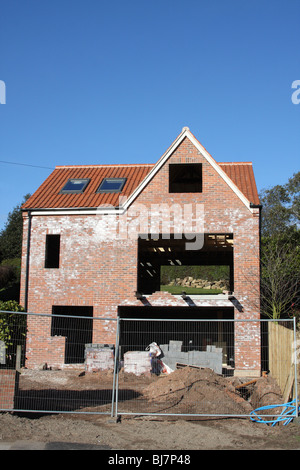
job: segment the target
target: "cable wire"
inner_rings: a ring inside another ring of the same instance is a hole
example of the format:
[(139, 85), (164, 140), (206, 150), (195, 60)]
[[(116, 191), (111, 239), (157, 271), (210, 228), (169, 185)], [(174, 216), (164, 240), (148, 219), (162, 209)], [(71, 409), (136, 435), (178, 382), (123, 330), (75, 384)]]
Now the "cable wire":
[(2, 163), (16, 165), (31, 167), (38, 168), (46, 169), (50, 169), (52, 170), (55, 168), (51, 167), (41, 166), (29, 164), (13, 162), (5, 161), (0, 160), (0, 163)]

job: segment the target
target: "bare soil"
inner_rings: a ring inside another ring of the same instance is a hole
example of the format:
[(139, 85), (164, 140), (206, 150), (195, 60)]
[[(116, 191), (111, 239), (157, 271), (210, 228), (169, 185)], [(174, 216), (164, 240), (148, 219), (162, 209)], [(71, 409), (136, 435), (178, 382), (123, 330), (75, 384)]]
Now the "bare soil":
[[(249, 414), (251, 410), (263, 405), (282, 403), (276, 382), (270, 377), (261, 377), (255, 384), (239, 389), (235, 388), (242, 383), (237, 379), (226, 379), (207, 369), (198, 370), (187, 367), (164, 377), (142, 376), (120, 373), (120, 420), (112, 419), (109, 414), (39, 413), (0, 413), (0, 441), (59, 442), (95, 445), (114, 450), (262, 450), (300, 449), (300, 426), (296, 419), (285, 426), (281, 423), (274, 426), (267, 424), (254, 422), (248, 417), (241, 418), (176, 416), (146, 416), (121, 414), (136, 409), (139, 414), (141, 410), (165, 413), (192, 413), (221, 414), (225, 409), (228, 414)], [(36, 392), (55, 389), (58, 394), (69, 391), (90, 391), (99, 388), (108, 389), (112, 382), (112, 372), (92, 373), (83, 374), (76, 371), (34, 371), (24, 370), (20, 377), (19, 393)], [(98, 407), (96, 411), (109, 410), (109, 402)], [(87, 406), (79, 410), (89, 413), (94, 409)]]

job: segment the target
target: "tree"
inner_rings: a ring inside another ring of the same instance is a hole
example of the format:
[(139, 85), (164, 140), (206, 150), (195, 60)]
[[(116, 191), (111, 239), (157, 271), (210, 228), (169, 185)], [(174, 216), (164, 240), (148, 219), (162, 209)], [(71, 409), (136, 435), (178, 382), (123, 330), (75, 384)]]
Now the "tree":
[(270, 318), (277, 319), (294, 315), (295, 311), (295, 307), (299, 298), (300, 276), (300, 250), (299, 246), (294, 244), (293, 241), (287, 240), (286, 236), (275, 236), (262, 239), (261, 262), (261, 313)]
[(19, 300), (20, 276), (22, 243), (23, 222), (21, 207), (23, 203), (27, 200), (30, 195), (26, 194), (22, 203), (14, 208), (9, 214), (4, 229), (0, 231), (0, 300), (7, 300), (11, 299), (15, 300)]
[(298, 172), (291, 178), (289, 180), (286, 186), (290, 199), (290, 208), (291, 218), (297, 226), (299, 229), (300, 215), (300, 172)]
[(285, 185), (277, 185), (270, 189), (264, 190), (260, 195), (260, 200), (263, 206), (262, 211), (261, 230), (262, 234), (261, 255), (261, 311), (264, 315), (276, 319), (281, 317), (295, 314), (295, 305), (297, 312), (299, 299), (300, 281), (300, 179), (300, 171), (292, 176)]
[(272, 188), (263, 190), (260, 195), (260, 200), (263, 206), (262, 213), (262, 236), (272, 236), (287, 233), (294, 236), (299, 232), (300, 222), (300, 171), (292, 176), (285, 185), (277, 185)]
[(30, 196), (28, 193), (24, 198), (23, 202), (15, 207), (9, 214), (6, 222), (5, 227), (0, 233), (0, 261), (6, 259), (21, 258), (22, 242), (22, 230), (23, 224), (21, 207), (24, 203)]

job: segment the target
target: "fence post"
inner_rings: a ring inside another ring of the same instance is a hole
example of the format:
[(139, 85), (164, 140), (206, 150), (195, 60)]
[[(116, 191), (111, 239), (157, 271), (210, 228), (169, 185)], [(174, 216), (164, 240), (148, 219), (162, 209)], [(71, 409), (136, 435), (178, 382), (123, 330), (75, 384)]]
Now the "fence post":
[(298, 383), (297, 370), (298, 365), (297, 362), (297, 348), (296, 329), (296, 318), (294, 315), (293, 319), (294, 333), (294, 357), (295, 377), (295, 395), (296, 415), (297, 419), (299, 415), (298, 404), (298, 386), (297, 381)]
[(21, 368), (21, 357), (22, 347), (21, 345), (17, 345), (16, 352), (16, 367), (15, 367), (18, 372)]
[[(112, 419), (114, 415), (114, 406), (115, 398), (116, 392), (115, 394), (116, 388), (116, 374), (118, 378), (119, 362), (119, 315), (117, 318), (116, 337), (114, 365), (113, 385), (112, 396), (112, 400), (111, 415)], [(118, 381), (117, 383), (117, 388), (118, 386)]]

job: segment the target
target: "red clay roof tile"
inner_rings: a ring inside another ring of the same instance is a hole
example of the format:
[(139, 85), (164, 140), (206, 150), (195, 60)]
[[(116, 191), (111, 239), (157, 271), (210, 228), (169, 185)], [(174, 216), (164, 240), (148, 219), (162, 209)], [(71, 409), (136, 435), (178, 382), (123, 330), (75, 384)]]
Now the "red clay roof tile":
[(250, 162), (223, 162), (218, 164), (225, 172), (229, 178), (230, 178), (246, 197), (248, 200), (254, 204), (259, 204), (259, 200), (258, 193), (253, 170), (252, 163)]
[[(26, 202), (23, 206), (23, 209), (75, 208), (95, 208), (105, 205), (118, 206), (120, 196), (129, 197), (132, 193), (144, 179), (154, 165), (114, 165), (92, 166), (67, 166), (57, 167), (37, 190)], [(103, 179), (108, 177), (113, 178), (123, 177), (127, 178), (126, 182), (121, 193), (97, 193), (98, 188)], [(90, 181), (83, 193), (77, 193), (61, 194), (60, 192), (66, 183), (71, 178), (90, 178)]]

